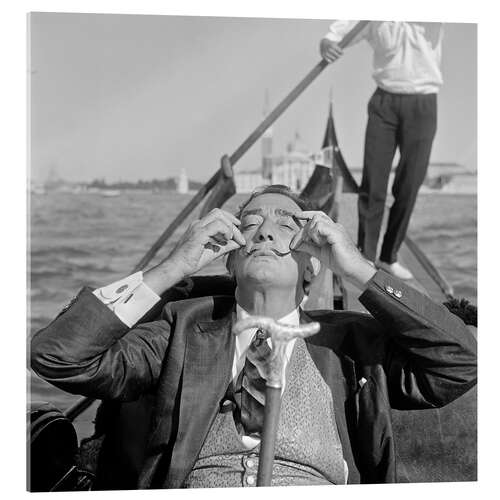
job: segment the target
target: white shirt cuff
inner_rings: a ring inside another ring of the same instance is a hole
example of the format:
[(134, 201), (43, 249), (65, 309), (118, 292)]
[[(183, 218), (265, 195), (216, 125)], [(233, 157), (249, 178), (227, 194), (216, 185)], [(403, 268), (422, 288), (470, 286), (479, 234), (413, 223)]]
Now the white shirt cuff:
[(140, 271), (123, 279), (101, 288), (95, 290), (93, 294), (113, 311), (120, 320), (130, 328), (160, 300), (160, 297), (147, 286), (143, 281), (143, 273)]

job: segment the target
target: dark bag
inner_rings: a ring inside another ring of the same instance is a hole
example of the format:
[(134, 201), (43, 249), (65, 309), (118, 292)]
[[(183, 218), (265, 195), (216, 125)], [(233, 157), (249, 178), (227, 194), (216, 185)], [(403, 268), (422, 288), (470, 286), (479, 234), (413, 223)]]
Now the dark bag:
[(28, 413), (27, 489), (32, 492), (65, 491), (73, 491), (90, 490), (93, 479), (93, 474), (86, 470), (81, 468), (77, 462), (78, 452), (78, 441), (76, 432), (72, 424), (64, 414), (50, 403), (32, 403), (31, 409)]

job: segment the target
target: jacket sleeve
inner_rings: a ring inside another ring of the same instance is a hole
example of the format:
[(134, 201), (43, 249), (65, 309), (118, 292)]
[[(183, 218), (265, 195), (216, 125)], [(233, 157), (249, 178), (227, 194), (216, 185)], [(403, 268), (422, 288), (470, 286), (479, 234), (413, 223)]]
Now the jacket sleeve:
[(396, 409), (438, 408), (452, 402), (476, 384), (477, 378), (476, 340), (464, 323), (444, 306), (436, 303), (418, 291), (384, 272), (379, 271), (374, 276), (361, 296), (360, 301), (380, 324), (385, 340), (384, 368), (387, 376), (389, 397), (391, 406)]
[(74, 303), (45, 328), (39, 331), (32, 337), (31, 348), (31, 366), (39, 376), (65, 391), (99, 399), (133, 400), (152, 389), (158, 379), (169, 339), (171, 321), (168, 316), (153, 322), (145, 323), (130, 329), (105, 305), (95, 297), (89, 288), (83, 288)]

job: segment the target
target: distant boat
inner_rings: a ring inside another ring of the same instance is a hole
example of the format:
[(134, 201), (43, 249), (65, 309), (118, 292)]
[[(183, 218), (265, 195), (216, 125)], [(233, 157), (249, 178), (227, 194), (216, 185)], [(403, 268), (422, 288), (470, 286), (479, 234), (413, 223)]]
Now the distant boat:
[(110, 190), (100, 190), (99, 193), (101, 196), (106, 197), (116, 197), (120, 195), (122, 191), (118, 190), (114, 190), (108, 189)]
[(44, 187), (42, 186), (32, 186), (30, 190), (31, 194), (41, 195), (45, 195), (46, 193), (46, 191)]

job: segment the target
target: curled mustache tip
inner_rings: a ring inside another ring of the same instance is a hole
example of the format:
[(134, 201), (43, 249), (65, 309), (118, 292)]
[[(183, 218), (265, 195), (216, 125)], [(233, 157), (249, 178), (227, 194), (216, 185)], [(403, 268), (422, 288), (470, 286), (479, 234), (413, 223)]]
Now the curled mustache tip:
[[(282, 252), (276, 249), (272, 248), (270, 249), (268, 249), (278, 256), (282, 257), (287, 255), (291, 253), (291, 250), (285, 251), (287, 252)], [(250, 250), (245, 249), (247, 248), (242, 248), (243, 251), (247, 256), (252, 254), (259, 250), (262, 250), (259, 248), (254, 248)]]

